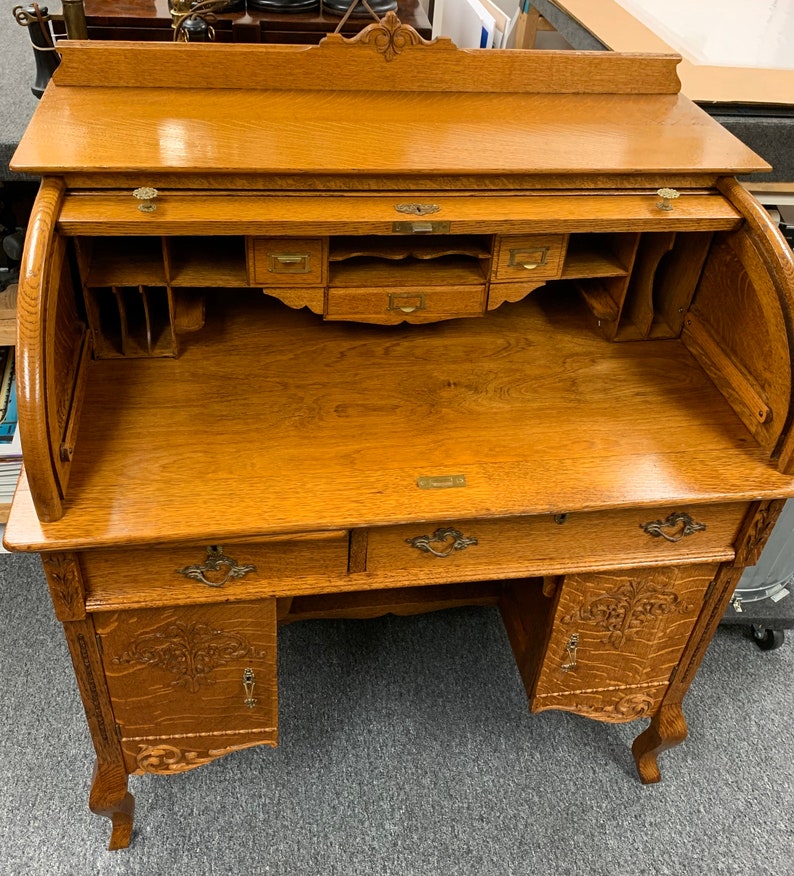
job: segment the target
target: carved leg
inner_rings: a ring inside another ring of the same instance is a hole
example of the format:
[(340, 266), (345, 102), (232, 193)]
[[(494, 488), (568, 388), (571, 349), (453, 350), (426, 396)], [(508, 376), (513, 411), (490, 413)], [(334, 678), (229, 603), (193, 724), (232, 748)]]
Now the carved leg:
[(632, 750), (641, 781), (645, 784), (660, 782), (661, 776), (657, 762), (658, 754), (683, 742), (687, 735), (687, 724), (680, 704), (662, 705), (652, 719), (649, 727), (634, 740)]
[(98, 761), (95, 766), (89, 800), (89, 807), (95, 814), (105, 816), (112, 821), (112, 830), (108, 850), (115, 850), (126, 848), (129, 844), (133, 826), (134, 796), (127, 791), (127, 774), (123, 770), (101, 766)]

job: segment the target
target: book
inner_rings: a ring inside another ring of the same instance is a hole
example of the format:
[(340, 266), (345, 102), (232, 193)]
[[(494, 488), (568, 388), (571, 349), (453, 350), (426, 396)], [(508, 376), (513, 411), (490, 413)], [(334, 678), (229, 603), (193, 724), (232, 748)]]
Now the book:
[(17, 411), (14, 347), (2, 347), (0, 351), (0, 368), (2, 368), (2, 377), (0, 381), (0, 445), (11, 444), (17, 431), (18, 416)]

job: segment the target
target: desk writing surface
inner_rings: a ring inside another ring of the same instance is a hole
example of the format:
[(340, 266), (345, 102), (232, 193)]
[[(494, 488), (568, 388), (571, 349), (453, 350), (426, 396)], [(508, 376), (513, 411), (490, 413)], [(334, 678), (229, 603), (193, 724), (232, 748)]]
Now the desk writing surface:
[[(738, 166), (747, 171), (767, 168), (754, 153), (678, 96), (622, 96), (608, 104), (590, 95), (505, 95), (499, 105), (504, 115), (494, 119), (491, 99), (471, 94), (400, 95), (338, 92), (318, 98), (311, 93), (214, 91), (192, 105), (180, 108), (188, 98), (182, 91), (151, 92), (129, 88), (122, 105), (99, 89), (75, 92), (65, 88), (44, 95), (42, 102), (49, 112), (46, 139), (40, 136), (36, 122), (23, 139), (12, 163), (18, 171), (80, 171), (93, 164), (103, 169), (138, 173), (174, 170), (205, 172), (329, 173), (334, 172), (424, 173), (597, 172), (664, 170), (719, 172)], [(117, 147), (117, 136), (125, 138), (124, 154)]]
[[(216, 296), (207, 328), (195, 335), (179, 359), (95, 362), (80, 438), (64, 518), (24, 537), (50, 547), (92, 544), (319, 530), (437, 518), (467, 518), (658, 505), (680, 501), (755, 498), (791, 489), (791, 479), (769, 468), (743, 425), (678, 340), (607, 345), (587, 324), (582, 306), (556, 285), (478, 319), (464, 319), (423, 326), (383, 327), (323, 323), (313, 314), (292, 311), (253, 291), (227, 290)], [(466, 475), (465, 488), (428, 491), (417, 488), (418, 477), (458, 474)], [(13, 518), (7, 538), (15, 540)]]

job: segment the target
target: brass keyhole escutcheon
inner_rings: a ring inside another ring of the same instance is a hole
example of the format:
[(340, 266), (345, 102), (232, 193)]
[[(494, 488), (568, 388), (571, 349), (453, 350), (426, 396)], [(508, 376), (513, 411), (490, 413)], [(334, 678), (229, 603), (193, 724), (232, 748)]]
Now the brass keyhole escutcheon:
[(255, 675), (253, 669), (249, 667), (244, 670), (242, 681), (245, 695), (244, 702), (245, 706), (251, 709), (255, 707), (257, 703), (257, 699), (253, 695), (254, 688), (256, 683)]

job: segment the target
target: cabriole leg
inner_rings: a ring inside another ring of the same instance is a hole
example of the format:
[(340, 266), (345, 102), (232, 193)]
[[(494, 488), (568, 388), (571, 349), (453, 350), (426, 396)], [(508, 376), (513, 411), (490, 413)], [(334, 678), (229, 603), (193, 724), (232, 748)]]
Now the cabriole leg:
[(680, 704), (662, 705), (652, 719), (649, 727), (635, 739), (632, 749), (640, 778), (644, 785), (659, 782), (661, 777), (657, 762), (657, 756), (662, 752), (683, 742), (687, 735), (687, 724)]
[(134, 805), (134, 796), (127, 791), (127, 774), (122, 769), (101, 766), (98, 761), (95, 766), (89, 800), (89, 807), (93, 813), (109, 818), (113, 824), (108, 850), (115, 850), (126, 848), (129, 844), (133, 827)]

